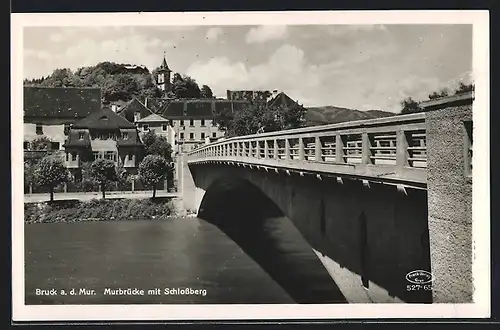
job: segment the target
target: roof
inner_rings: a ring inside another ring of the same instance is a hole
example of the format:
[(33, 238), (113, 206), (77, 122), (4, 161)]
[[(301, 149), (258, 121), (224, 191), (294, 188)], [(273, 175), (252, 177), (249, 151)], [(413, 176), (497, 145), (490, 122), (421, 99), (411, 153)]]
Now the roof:
[(134, 122), (134, 114), (137, 112), (141, 113), (140, 114), (140, 118), (144, 118), (154, 113), (138, 100), (134, 98), (128, 102), (120, 108), (117, 112), (120, 116), (124, 118), (131, 123)]
[(84, 118), (91, 114), (101, 109), (101, 88), (67, 88), (45, 87), (30, 87), (26, 86), (24, 89), (24, 117), (68, 118)]
[(168, 120), (159, 115), (155, 114), (152, 114), (144, 118), (142, 118), (136, 121), (136, 122), (140, 123), (155, 122), (164, 122), (168, 121)]
[(134, 128), (135, 130), (135, 125), (125, 119), (108, 108), (104, 108), (97, 112), (93, 113), (87, 117), (75, 123), (71, 128), (78, 128), (101, 129), (111, 129)]
[(153, 113), (159, 113), (163, 108), (166, 104), (170, 102), (170, 100), (165, 98), (147, 98), (145, 102), (145, 104), (149, 110), (150, 109)]
[[(70, 129), (68, 133), (68, 137), (63, 145), (63, 147), (83, 147), (90, 148), (91, 144), (90, 136), (88, 131), (80, 131), (72, 129)], [(80, 139), (80, 135), (82, 135), (83, 139)]]
[(139, 135), (136, 129), (124, 129), (120, 131), (123, 133), (125, 132), (128, 133), (128, 139), (120, 139), (116, 142), (119, 147), (126, 146), (134, 146), (143, 145), (143, 144), (140, 139)]
[(281, 92), (268, 102), (268, 106), (272, 107), (273, 106), (282, 106), (289, 107), (293, 106), (298, 105), (298, 103), (292, 99), (286, 94), (283, 92)]
[(171, 72), (170, 68), (169, 68), (167, 63), (165, 57), (164, 57), (162, 62), (159, 68), (162, 70), (169, 71)]
[(245, 104), (249, 104), (251, 102), (241, 100), (235, 101), (227, 100), (205, 99), (192, 99), (188, 100), (175, 100), (167, 101), (157, 113), (167, 119), (178, 118), (209, 119), (214, 117), (215, 113), (219, 112), (224, 109), (232, 112), (240, 110)]

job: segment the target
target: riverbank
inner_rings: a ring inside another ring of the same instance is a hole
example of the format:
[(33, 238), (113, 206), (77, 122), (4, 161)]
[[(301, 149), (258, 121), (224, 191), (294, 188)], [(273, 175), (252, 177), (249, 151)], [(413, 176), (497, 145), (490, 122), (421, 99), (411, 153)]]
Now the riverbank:
[(44, 223), (98, 221), (129, 220), (163, 220), (172, 217), (180, 217), (191, 216), (191, 214), (181, 208), (179, 200), (167, 197), (161, 197), (153, 199), (151, 198), (143, 199), (96, 199), (84, 201), (78, 200), (60, 200), (52, 202), (37, 202), (24, 204), (24, 219), (26, 224), (39, 223)]

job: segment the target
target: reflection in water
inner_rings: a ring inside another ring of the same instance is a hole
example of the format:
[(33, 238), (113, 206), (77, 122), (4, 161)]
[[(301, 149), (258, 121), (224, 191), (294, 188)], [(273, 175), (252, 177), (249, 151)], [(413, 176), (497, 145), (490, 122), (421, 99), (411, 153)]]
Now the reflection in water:
[[(26, 304), (90, 304), (193, 303), (213, 304), (222, 303), (294, 303), (288, 294), (231, 240), (214, 226), (197, 218), (180, 218), (161, 221), (109, 221), (80, 223), (34, 224), (25, 226)], [(145, 290), (159, 288), (180, 288), (207, 289), (207, 295), (178, 295), (108, 296), (102, 295), (106, 288), (136, 288)], [(36, 296), (36, 289), (82, 289), (96, 289), (95, 296)]]
[(345, 303), (346, 301), (339, 289), (302, 235), (274, 204), (254, 186), (246, 181), (240, 181), (233, 180), (215, 183), (206, 194), (201, 206), (199, 217), (215, 224), (230, 238), (235, 242), (269, 274), (272, 278), (276, 280), (297, 303)]
[[(344, 297), (310, 247), (289, 220), (269, 200), (249, 186), (238, 187), (241, 191), (237, 194), (227, 187), (219, 191), (216, 187), (207, 192), (199, 218), (181, 218), (158, 221), (131, 220), (78, 223), (39, 224), (25, 225), (26, 304), (127, 304), (156, 303), (176, 304), (191, 303), (213, 304), (334, 303), (346, 303)], [(94, 289), (96, 295), (36, 296), (36, 289), (54, 289)], [(163, 295), (165, 288), (175, 288), (206, 289), (206, 295)], [(105, 288), (114, 289), (145, 289), (145, 294), (141, 296), (118, 296), (104, 295)], [(160, 294), (148, 294), (148, 290), (158, 289)]]

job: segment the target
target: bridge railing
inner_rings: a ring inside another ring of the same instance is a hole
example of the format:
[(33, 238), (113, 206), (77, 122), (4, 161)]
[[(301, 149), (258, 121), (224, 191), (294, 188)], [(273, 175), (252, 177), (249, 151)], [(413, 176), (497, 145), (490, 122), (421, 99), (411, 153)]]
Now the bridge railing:
[(230, 138), (203, 146), (188, 153), (189, 160), (219, 159), (245, 161), (250, 163), (262, 160), (274, 161), (274, 163), (301, 164), (311, 163), (328, 164), (352, 164), (359, 167), (367, 166), (378, 167), (394, 167), (398, 169), (425, 169), (427, 165), (425, 113), (403, 115), (367, 120), (328, 125), (317, 126)]

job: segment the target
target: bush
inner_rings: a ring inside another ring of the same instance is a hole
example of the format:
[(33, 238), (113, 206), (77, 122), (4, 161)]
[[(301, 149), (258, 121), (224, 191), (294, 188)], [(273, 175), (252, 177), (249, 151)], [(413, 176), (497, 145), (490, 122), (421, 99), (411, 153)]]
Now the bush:
[(24, 204), (25, 223), (31, 223), (77, 222), (86, 221), (123, 220), (154, 220), (165, 219), (173, 213), (173, 204), (170, 199), (162, 198), (158, 198), (154, 200), (148, 199), (116, 199), (108, 200), (96, 199), (84, 202), (72, 200), (38, 203), (28, 203)]

